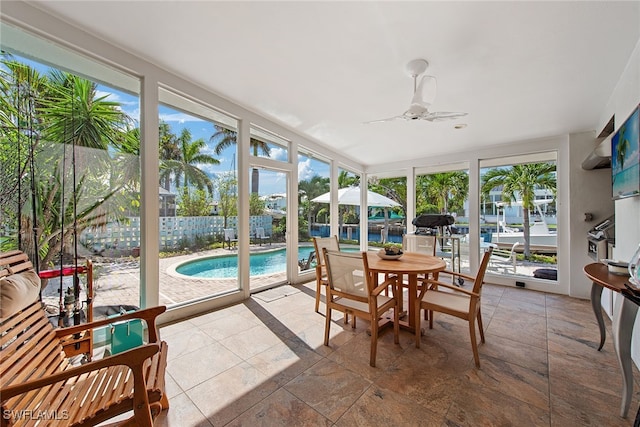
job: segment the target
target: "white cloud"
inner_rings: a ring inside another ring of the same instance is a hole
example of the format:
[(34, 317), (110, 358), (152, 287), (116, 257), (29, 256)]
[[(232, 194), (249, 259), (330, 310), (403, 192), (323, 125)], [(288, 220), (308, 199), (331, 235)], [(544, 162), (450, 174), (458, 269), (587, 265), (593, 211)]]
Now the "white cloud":
[(304, 162), (298, 162), (298, 181), (305, 181), (311, 179), (315, 174), (311, 164), (311, 159), (307, 158)]
[(271, 147), (270, 153), (271, 152), (270, 158), (280, 161), (287, 161), (287, 150), (286, 150), (282, 148), (275, 147)]

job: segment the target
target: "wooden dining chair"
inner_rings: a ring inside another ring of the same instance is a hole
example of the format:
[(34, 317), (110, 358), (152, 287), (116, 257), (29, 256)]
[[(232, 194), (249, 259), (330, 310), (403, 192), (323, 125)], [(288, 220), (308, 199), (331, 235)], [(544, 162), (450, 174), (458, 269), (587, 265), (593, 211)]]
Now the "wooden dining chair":
[[(313, 240), (315, 252), (316, 264), (316, 288), (315, 307), (315, 311), (319, 313), (319, 307), (321, 296), (321, 288), (327, 285), (328, 283), (325, 265), (324, 263), (323, 250), (325, 248), (336, 251), (340, 250), (338, 238), (335, 234), (334, 236), (324, 237), (314, 237)], [(345, 319), (346, 322), (349, 319)]]
[[(331, 312), (335, 309), (368, 320), (371, 325), (371, 335), (370, 366), (375, 367), (378, 335), (378, 320), (382, 314), (392, 309), (394, 313), (394, 343), (399, 345), (399, 319), (397, 281), (397, 277), (392, 277), (376, 287), (373, 273), (369, 270), (366, 252), (358, 253), (349, 253), (324, 249), (323, 253), (325, 260), (328, 281), (326, 306), (325, 333), (324, 345), (328, 346), (331, 321)], [(393, 289), (393, 295), (387, 296), (382, 292), (391, 285)]]
[[(411, 252), (420, 253), (432, 256), (435, 256), (436, 252), (436, 235), (404, 235), (402, 244), (403, 252)], [(403, 299), (402, 297), (404, 289), (408, 287), (408, 282), (401, 280), (398, 282), (401, 299), (399, 303), (401, 313), (403, 310)], [(419, 284), (421, 284), (426, 277), (419, 277)], [(426, 314), (425, 312), (425, 320), (427, 320)]]
[(481, 313), (481, 294), (484, 277), (492, 252), (493, 248), (489, 248), (484, 254), (478, 271), (475, 277), (457, 272), (449, 271), (444, 272), (473, 282), (473, 288), (469, 290), (429, 278), (425, 280), (422, 289), (416, 302), (415, 313), (416, 326), (415, 331), (416, 348), (420, 347), (421, 336), (420, 319), (420, 309), (428, 310), (429, 328), (433, 329), (433, 313), (438, 312), (454, 316), (468, 321), (471, 343), (476, 367), (480, 367), (479, 357), (475, 332), (475, 325), (477, 321), (481, 342), (485, 342)]

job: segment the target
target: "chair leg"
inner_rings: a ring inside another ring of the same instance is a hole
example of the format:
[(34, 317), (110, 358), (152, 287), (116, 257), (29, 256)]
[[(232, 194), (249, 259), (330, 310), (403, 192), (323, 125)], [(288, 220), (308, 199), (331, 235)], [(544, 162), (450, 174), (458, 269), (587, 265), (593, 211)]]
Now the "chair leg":
[(315, 312), (319, 313), (319, 307), (321, 295), (321, 281), (317, 279), (316, 282), (316, 287), (315, 306)]
[(354, 315), (352, 315), (352, 329), (355, 329), (356, 327), (356, 316)]
[(400, 313), (404, 312), (404, 299), (403, 301), (404, 296), (404, 292), (402, 283), (399, 283), (398, 286), (398, 303), (399, 311)]
[(484, 333), (482, 319), (480, 310), (478, 310), (477, 317), (477, 321), (479, 329), (481, 340), (482, 344), (483, 343), (485, 342), (485, 338)]
[[(420, 348), (421, 334), (420, 323), (421, 325), (420, 319), (420, 315), (421, 305), (419, 300), (416, 300), (415, 305), (415, 344), (416, 348)], [(425, 308), (425, 316), (427, 311)]]
[(475, 332), (475, 322), (472, 318), (469, 322), (470, 336), (471, 343), (474, 357), (475, 364), (477, 368), (480, 368), (479, 353), (478, 354), (477, 342)]
[(331, 309), (327, 306), (326, 316), (325, 323), (325, 331), (324, 344), (325, 346), (329, 346), (329, 336), (331, 320)]
[(429, 310), (429, 316), (428, 314), (429, 320), (429, 329), (433, 329), (433, 319), (434, 317), (433, 310)]
[(399, 330), (400, 332), (399, 323), (399, 312), (395, 307), (394, 310), (394, 342), (395, 344), (399, 344)]
[(375, 367), (376, 357), (377, 346), (378, 334), (378, 320), (377, 322), (378, 316), (377, 311), (375, 311), (371, 318), (371, 339), (370, 362), (370, 366)]
[(161, 409), (164, 410), (169, 409), (169, 401), (166, 392), (164, 392), (160, 402), (161, 406)]

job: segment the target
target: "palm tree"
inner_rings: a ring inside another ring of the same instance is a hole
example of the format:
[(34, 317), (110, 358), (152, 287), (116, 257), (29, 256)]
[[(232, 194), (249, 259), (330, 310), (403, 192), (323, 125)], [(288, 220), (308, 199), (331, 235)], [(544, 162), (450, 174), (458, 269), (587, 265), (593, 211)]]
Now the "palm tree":
[[(70, 74), (54, 70), (49, 76), (40, 76), (31, 67), (5, 57), (3, 61), (2, 87), (11, 97), (13, 105), (18, 107), (12, 112), (8, 109), (2, 113), (13, 117), (17, 131), (3, 134), (3, 144), (8, 142), (13, 154), (19, 149), (27, 147), (37, 165), (30, 185), (33, 197), (18, 197), (17, 201), (19, 214), (16, 218), (24, 235), (16, 244), (28, 253), (31, 258), (41, 260), (40, 265), (46, 265), (53, 261), (55, 255), (86, 227), (104, 225), (109, 220), (119, 216), (118, 210), (109, 204), (122, 187), (122, 182), (116, 184), (109, 179), (110, 156), (107, 147), (123, 139), (122, 132), (126, 132), (131, 121), (122, 111), (119, 104), (97, 96), (97, 84)], [(21, 166), (16, 174), (21, 181), (26, 179), (27, 166)], [(74, 176), (71, 161), (66, 163), (68, 157), (76, 159)], [(22, 165), (27, 159), (20, 155), (18, 160)], [(39, 253), (35, 254), (35, 241), (39, 247)], [(91, 158), (99, 161), (90, 162)]]
[[(237, 132), (221, 126), (219, 125), (214, 125), (216, 132), (211, 136), (210, 141), (214, 141), (220, 139), (217, 143), (215, 149), (215, 154), (220, 155), (226, 148), (237, 144)], [(257, 157), (259, 152), (268, 157), (271, 153), (268, 143), (254, 138), (250, 138), (250, 146), (253, 152), (253, 156)], [(256, 167), (252, 169), (251, 188), (251, 194), (258, 194), (259, 190), (259, 171)]]
[[(31, 172), (34, 165), (34, 157), (38, 150), (41, 132), (41, 126), (37, 118), (37, 109), (41, 106), (38, 102), (42, 92), (46, 90), (47, 79), (36, 70), (17, 61), (9, 54), (3, 53), (0, 71), (0, 89), (2, 93), (0, 100), (0, 115), (2, 124), (0, 129), (0, 217), (3, 222), (3, 240), (1, 250), (13, 249), (17, 247), (25, 251), (32, 260), (37, 260), (35, 249), (36, 245), (32, 233), (12, 234), (21, 229), (20, 222), (33, 215), (33, 210), (26, 212), (28, 199), (32, 198), (30, 206), (34, 206), (31, 188), (32, 180)], [(34, 227), (28, 224), (29, 229)]]
[(298, 202), (307, 216), (307, 228), (309, 237), (311, 234), (311, 225), (315, 207), (316, 214), (320, 208), (320, 204), (313, 204), (317, 206), (312, 206), (311, 200), (316, 197), (329, 191), (329, 178), (324, 178), (318, 175), (314, 175), (311, 179), (298, 182)]
[(207, 188), (209, 194), (213, 195), (213, 183), (206, 173), (195, 165), (209, 164), (216, 165), (220, 163), (218, 159), (202, 152), (206, 146), (206, 142), (201, 138), (194, 141), (191, 140), (192, 136), (190, 131), (185, 128), (177, 139), (177, 144), (180, 150), (180, 154), (178, 159), (165, 159), (162, 166), (164, 170), (162, 174), (166, 176), (167, 172), (175, 176), (176, 186), (188, 187), (190, 184), (195, 186), (199, 189)]
[(524, 232), (524, 255), (526, 259), (530, 259), (530, 231), (529, 210), (534, 209), (535, 189), (544, 189), (551, 190), (555, 196), (556, 188), (556, 165), (552, 163), (533, 163), (529, 164), (514, 165), (507, 168), (497, 168), (489, 170), (482, 178), (481, 191), (485, 197), (488, 197), (490, 191), (501, 188), (501, 196), (502, 200), (510, 205), (518, 199), (522, 201), (523, 210)]
[(382, 178), (375, 181), (372, 180), (369, 184), (369, 190), (382, 194), (387, 197), (396, 202), (400, 205), (400, 209), (406, 217), (407, 208), (406, 204), (407, 196), (407, 190), (406, 177), (399, 177), (395, 178)]
[(161, 185), (165, 190), (170, 191), (171, 187), (171, 170), (163, 166), (163, 163), (168, 160), (180, 160), (180, 148), (178, 145), (176, 135), (171, 132), (170, 124), (160, 120), (159, 129), (159, 156), (161, 164), (160, 171), (160, 179)]
[(617, 173), (622, 171), (624, 168), (624, 162), (627, 154), (626, 154), (630, 147), (630, 142), (627, 137), (626, 123), (621, 126), (621, 127), (618, 133), (619, 137), (616, 149), (616, 161), (614, 167), (613, 179), (615, 180)]
[[(338, 177), (338, 189), (345, 188), (352, 186), (360, 186), (360, 176), (351, 173), (345, 170), (340, 170)], [(356, 206), (344, 206), (340, 205), (339, 208), (339, 225), (342, 230), (342, 224), (347, 222), (350, 217), (356, 217)]]
[(424, 213), (432, 208), (439, 213), (447, 213), (455, 211), (462, 208), (468, 193), (468, 174), (463, 171), (453, 171), (420, 176), (416, 181), (416, 190), (418, 199), (419, 213)]

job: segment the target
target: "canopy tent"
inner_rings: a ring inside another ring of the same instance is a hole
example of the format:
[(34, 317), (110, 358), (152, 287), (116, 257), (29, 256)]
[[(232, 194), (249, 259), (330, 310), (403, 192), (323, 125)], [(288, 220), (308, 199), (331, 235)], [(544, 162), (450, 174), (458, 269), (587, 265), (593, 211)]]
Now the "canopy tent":
[[(360, 195), (361, 197), (360, 187), (351, 187), (343, 188), (338, 190), (338, 204), (359, 206), (361, 203)], [(389, 198), (380, 194), (367, 190), (367, 203), (369, 207), (398, 207), (400, 204)], [(312, 202), (323, 203), (330, 203), (330, 192), (327, 192), (311, 200)]]

